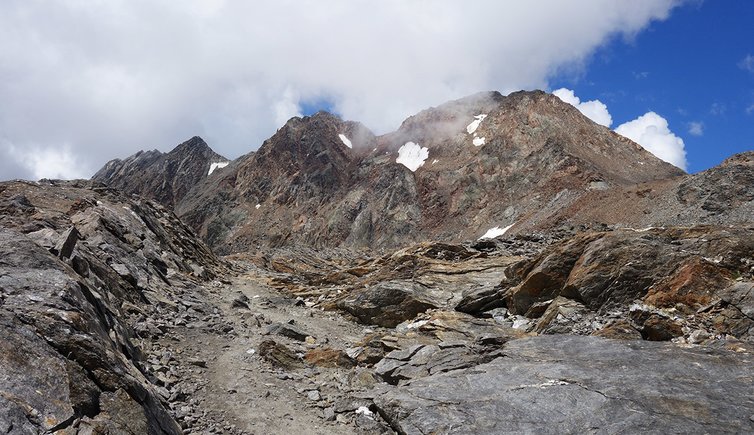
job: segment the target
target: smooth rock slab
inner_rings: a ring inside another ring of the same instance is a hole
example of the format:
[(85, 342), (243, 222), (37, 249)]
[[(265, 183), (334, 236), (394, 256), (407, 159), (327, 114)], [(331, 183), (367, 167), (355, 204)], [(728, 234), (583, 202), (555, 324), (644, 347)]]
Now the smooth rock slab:
[(377, 396), (375, 402), (383, 416), (387, 417), (394, 429), (401, 433), (422, 434), (472, 433), (476, 434), (537, 433), (754, 433), (754, 422), (749, 418), (754, 412), (754, 358), (751, 354), (701, 348), (681, 348), (674, 344), (637, 341), (628, 342), (592, 337), (552, 335), (510, 341), (505, 348), (506, 356), (472, 368), (426, 377)]

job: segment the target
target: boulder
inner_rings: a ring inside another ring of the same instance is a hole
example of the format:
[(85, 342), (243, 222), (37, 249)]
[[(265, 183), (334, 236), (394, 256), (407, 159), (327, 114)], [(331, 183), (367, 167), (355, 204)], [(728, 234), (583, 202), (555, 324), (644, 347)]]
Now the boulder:
[(422, 313), (431, 308), (436, 308), (437, 304), (427, 299), (424, 293), (428, 292), (421, 284), (403, 281), (390, 281), (354, 291), (345, 298), (338, 302), (337, 306), (351, 314), (361, 322), (367, 324), (372, 324), (385, 327), (394, 327), (404, 321), (413, 319), (417, 314)]

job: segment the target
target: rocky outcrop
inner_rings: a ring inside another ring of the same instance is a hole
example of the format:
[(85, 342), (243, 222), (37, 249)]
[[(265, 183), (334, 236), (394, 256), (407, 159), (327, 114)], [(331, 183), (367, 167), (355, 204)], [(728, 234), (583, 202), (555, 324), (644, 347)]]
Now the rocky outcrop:
[(173, 434), (182, 433), (169, 408), (167, 387), (148, 366), (140, 341), (150, 337), (151, 313), (157, 310), (167, 312), (175, 309), (175, 296), (185, 288), (229, 272), (227, 266), (215, 257), (174, 215), (150, 201), (126, 198), (120, 193), (86, 182), (23, 183), (0, 183), (0, 289), (0, 321), (3, 338), (0, 343), (0, 430), (4, 433), (128, 433)]
[(754, 322), (748, 314), (752, 301), (751, 291), (754, 271), (754, 229), (704, 226), (687, 228), (659, 228), (642, 231), (626, 230), (582, 234), (549, 247), (536, 257), (519, 262), (506, 269), (506, 277), (498, 287), (486, 292), (470, 292), (455, 308), (480, 316), (497, 307), (505, 307), (510, 313), (532, 319), (531, 329), (541, 333), (595, 333), (615, 322), (628, 322), (648, 340), (668, 340), (673, 339), (699, 341), (713, 337), (728, 336), (751, 342)]
[(338, 307), (348, 312), (364, 323), (388, 327), (393, 327), (407, 320), (413, 319), (417, 314), (422, 313), (431, 308), (438, 308), (423, 295), (430, 292), (427, 288), (413, 283), (387, 282), (375, 286), (354, 291), (352, 294), (338, 302)]
[(228, 159), (216, 153), (199, 137), (194, 137), (180, 144), (169, 153), (162, 153), (156, 150), (139, 152), (125, 159), (116, 159), (109, 162), (91, 178), (127, 193), (137, 194), (156, 201), (172, 209), (180, 202), (192, 187), (216, 171), (220, 171), (230, 163)]

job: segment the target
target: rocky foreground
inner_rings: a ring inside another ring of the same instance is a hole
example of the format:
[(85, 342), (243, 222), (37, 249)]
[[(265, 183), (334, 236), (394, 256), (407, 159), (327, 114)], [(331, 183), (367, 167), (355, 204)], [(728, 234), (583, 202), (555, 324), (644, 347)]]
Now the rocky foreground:
[(291, 247), (218, 259), (185, 225), (163, 206), (89, 182), (38, 182), (0, 182), (0, 433), (126, 434), (225, 433), (648, 433), (748, 433), (754, 431), (754, 227), (697, 226), (517, 235), (462, 244), (423, 243), (380, 256), (368, 251)]

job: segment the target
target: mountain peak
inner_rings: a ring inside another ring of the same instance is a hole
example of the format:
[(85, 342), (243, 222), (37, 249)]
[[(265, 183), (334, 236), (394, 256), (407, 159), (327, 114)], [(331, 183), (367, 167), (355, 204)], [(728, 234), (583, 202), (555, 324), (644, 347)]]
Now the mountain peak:
[(174, 207), (190, 189), (223, 163), (227, 164), (228, 159), (214, 152), (200, 136), (195, 136), (190, 139), (181, 143), (168, 153), (163, 153), (157, 150), (147, 151), (140, 151), (125, 159), (116, 159), (109, 162), (91, 178), (129, 193), (139, 194), (156, 200), (169, 207)]
[(202, 154), (215, 153), (204, 140), (199, 136), (195, 136), (190, 139), (181, 143), (167, 154), (182, 154), (195, 153)]

